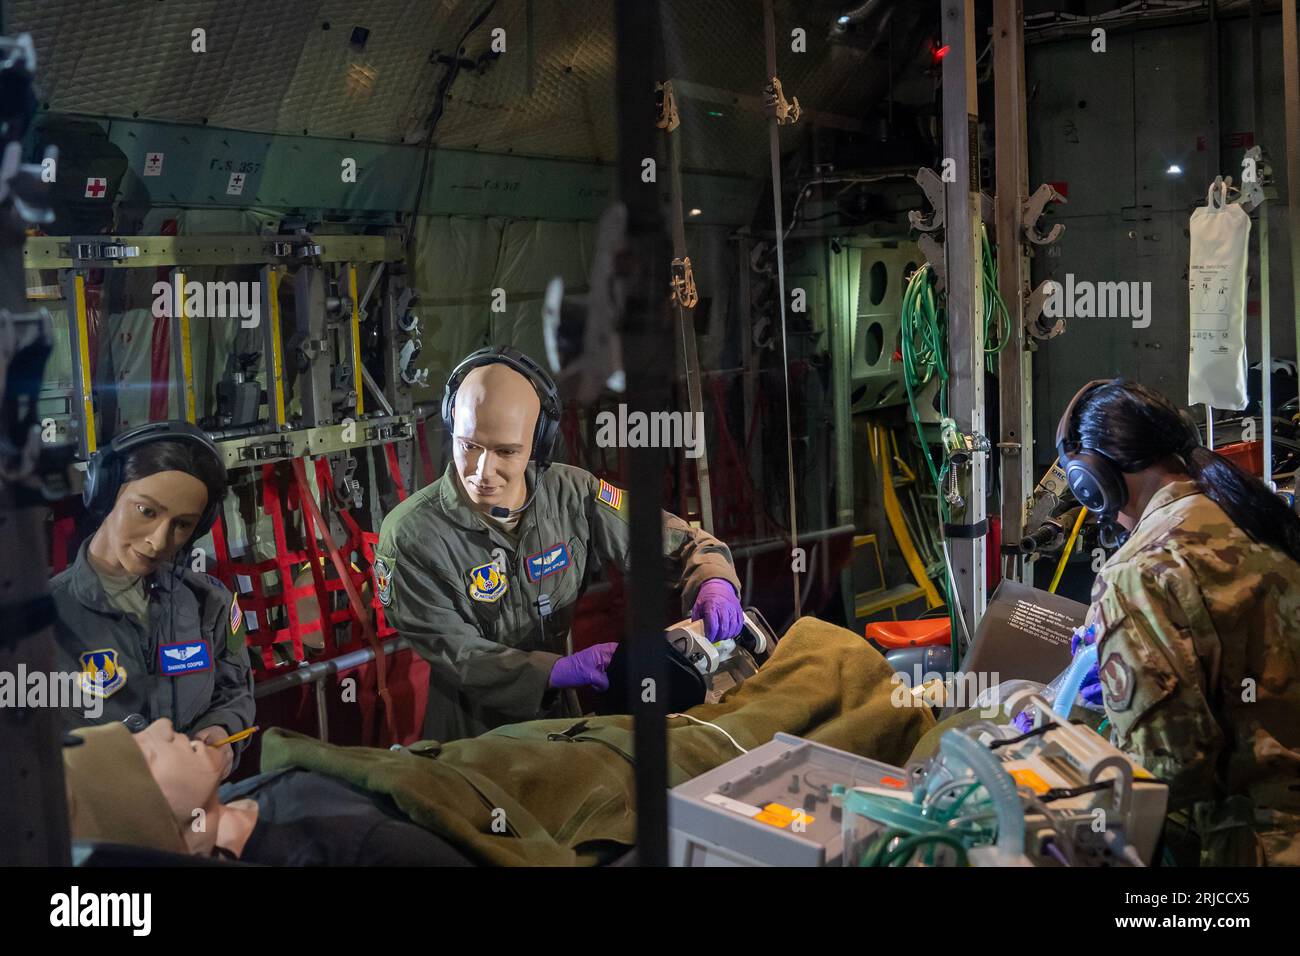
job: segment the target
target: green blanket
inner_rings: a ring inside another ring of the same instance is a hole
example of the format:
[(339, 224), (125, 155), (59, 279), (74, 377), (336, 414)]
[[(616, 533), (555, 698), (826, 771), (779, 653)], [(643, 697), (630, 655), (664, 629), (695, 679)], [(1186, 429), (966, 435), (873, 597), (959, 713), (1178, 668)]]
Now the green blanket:
[[(262, 771), (293, 767), (329, 774), (362, 788), (389, 796), (412, 821), (444, 838), (478, 863), (504, 865), (591, 865), (610, 861), (635, 843), (635, 823), (631, 717), (611, 716), (527, 722), (501, 727), (480, 736), (446, 743), (425, 741), (399, 751), (333, 746), (286, 730), (270, 729), (262, 741)], [(689, 714), (722, 727), (747, 749), (760, 745), (781, 731), (889, 763), (901, 764), (934, 720), (928, 708), (891, 705), (891, 667), (859, 635), (813, 618), (802, 618), (792, 627), (759, 672), (716, 704), (694, 707)], [(675, 785), (740, 755), (723, 734), (678, 717), (669, 719), (670, 784)]]

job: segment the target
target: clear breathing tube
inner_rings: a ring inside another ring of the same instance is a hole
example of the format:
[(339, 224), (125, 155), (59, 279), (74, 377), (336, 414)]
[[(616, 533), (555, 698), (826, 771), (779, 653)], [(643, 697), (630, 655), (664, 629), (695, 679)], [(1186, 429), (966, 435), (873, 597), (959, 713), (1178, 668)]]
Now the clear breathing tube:
[(1065, 672), (1063, 680), (1057, 691), (1053, 705), (1053, 712), (1063, 719), (1068, 719), (1072, 707), (1080, 691), (1086, 674), (1097, 662), (1097, 648), (1095, 644), (1085, 645), (1074, 657), (1070, 666)]
[(967, 766), (985, 790), (991, 802), (996, 816), (998, 833), (995, 845), (999, 856), (1009, 859), (1023, 856), (1025, 825), (1023, 808), (1013, 779), (1003, 768), (997, 757), (983, 745), (960, 731), (952, 730), (943, 734), (940, 743), (940, 752), (946, 763)]

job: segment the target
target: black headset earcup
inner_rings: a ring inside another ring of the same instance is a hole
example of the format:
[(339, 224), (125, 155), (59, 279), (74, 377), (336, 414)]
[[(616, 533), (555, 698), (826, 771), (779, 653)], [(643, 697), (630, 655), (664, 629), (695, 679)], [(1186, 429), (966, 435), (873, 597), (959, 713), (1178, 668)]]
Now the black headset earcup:
[(88, 513), (97, 520), (102, 520), (112, 510), (113, 500), (108, 500), (115, 495), (118, 483), (114, 478), (113, 472), (117, 457), (115, 450), (110, 445), (93, 454), (88, 461), (85, 481), (82, 494), (83, 505)]
[(535, 437), (535, 459), (539, 467), (547, 467), (551, 462), (559, 426), (559, 420), (550, 416), (544, 407), (539, 413), (538, 425)]
[(1067, 480), (1077, 500), (1089, 510), (1097, 513), (1114, 514), (1127, 503), (1127, 486), (1115, 465), (1103, 456), (1089, 450), (1081, 450), (1070, 455), (1065, 466)]

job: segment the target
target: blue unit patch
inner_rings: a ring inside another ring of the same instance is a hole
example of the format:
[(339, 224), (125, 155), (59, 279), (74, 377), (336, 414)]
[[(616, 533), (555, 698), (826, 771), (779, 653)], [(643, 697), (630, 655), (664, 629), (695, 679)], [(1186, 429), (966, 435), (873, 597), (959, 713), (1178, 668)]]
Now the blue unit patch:
[(535, 582), (546, 576), (562, 571), (570, 565), (570, 556), (566, 546), (562, 543), (557, 543), (536, 554), (526, 557), (526, 568), (529, 579)]
[(84, 652), (78, 656), (81, 667), (80, 684), (83, 692), (98, 697), (109, 697), (126, 684), (127, 672), (118, 662), (118, 652), (114, 649), (100, 649)]
[(468, 594), (473, 600), (485, 603), (495, 603), (508, 591), (508, 582), (505, 574), (500, 571), (492, 561), (470, 569), (468, 573)]
[(175, 676), (212, 669), (212, 662), (206, 642), (202, 639), (159, 646), (160, 672), (165, 676)]

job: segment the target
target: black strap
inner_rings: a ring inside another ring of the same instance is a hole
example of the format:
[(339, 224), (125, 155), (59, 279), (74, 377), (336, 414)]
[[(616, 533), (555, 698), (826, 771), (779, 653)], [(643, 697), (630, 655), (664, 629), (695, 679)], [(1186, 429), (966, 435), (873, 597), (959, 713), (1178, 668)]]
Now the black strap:
[(988, 522), (987, 518), (973, 524), (961, 524), (943, 523), (943, 536), (949, 538), (972, 539), (982, 537), (988, 533)]

